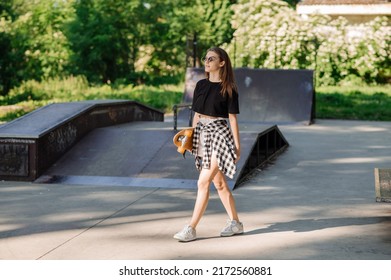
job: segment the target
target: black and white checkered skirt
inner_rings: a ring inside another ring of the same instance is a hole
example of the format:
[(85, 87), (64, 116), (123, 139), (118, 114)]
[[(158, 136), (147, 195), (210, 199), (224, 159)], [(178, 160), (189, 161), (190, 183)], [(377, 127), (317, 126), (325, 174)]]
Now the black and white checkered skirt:
[(235, 163), (236, 155), (233, 136), (226, 119), (221, 118), (215, 119), (201, 118), (198, 123), (194, 131), (193, 142), (193, 148), (192, 153), (196, 159), (196, 168), (200, 171), (202, 168), (209, 169), (210, 167), (212, 151), (216, 153), (219, 170), (223, 172), (227, 176), (232, 179), (236, 171), (236, 167)]

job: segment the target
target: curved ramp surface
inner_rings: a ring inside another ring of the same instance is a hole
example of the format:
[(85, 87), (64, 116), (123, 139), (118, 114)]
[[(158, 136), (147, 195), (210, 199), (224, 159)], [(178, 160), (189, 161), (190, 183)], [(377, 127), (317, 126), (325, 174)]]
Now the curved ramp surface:
[[(239, 93), (240, 114), (238, 116), (240, 122), (254, 122), (268, 124), (282, 124), (299, 123), (308, 125), (313, 122), (314, 114), (314, 103), (313, 70), (261, 69), (239, 68), (235, 68), (234, 71)], [(192, 102), (194, 89), (197, 82), (205, 77), (203, 68), (188, 68), (186, 74), (185, 92), (183, 102), (189, 104)], [(184, 109), (181, 111), (188, 111)]]
[[(176, 132), (171, 128), (171, 123), (163, 122), (136, 122), (96, 129), (90, 133), (51, 167), (47, 170), (45, 174), (35, 181), (39, 183), (51, 183), (109, 185), (175, 188), (197, 188), (198, 173), (194, 164), (194, 157), (188, 153), (185, 159), (177, 152), (172, 140)], [(255, 167), (260, 165), (262, 160), (266, 160), (276, 154), (274, 141), (276, 128), (262, 127), (260, 131), (271, 132), (263, 135), (271, 139), (261, 145), (269, 145), (271, 153), (260, 147), (259, 143), (266, 140), (256, 141), (260, 138), (259, 133), (249, 132), (244, 132), (240, 134), (241, 139), (242, 151), (241, 159), (237, 166), (237, 171), (234, 178), (228, 182), (231, 188), (236, 188)], [(287, 142), (283, 139), (282, 146), (278, 150), (285, 148)], [(264, 155), (264, 159), (259, 158), (260, 153)]]

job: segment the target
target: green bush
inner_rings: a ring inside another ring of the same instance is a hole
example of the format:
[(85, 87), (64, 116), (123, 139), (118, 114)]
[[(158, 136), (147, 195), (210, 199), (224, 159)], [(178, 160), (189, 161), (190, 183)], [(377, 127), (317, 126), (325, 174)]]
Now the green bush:
[(62, 101), (62, 100), (66, 101), (77, 100), (82, 99), (85, 92), (89, 90), (89, 86), (87, 81), (85, 77), (81, 76), (74, 77), (73, 76), (62, 79), (49, 79), (42, 82), (38, 82), (34, 80), (24, 81), (19, 87), (13, 88), (5, 99), (8, 100), (8, 104), (15, 104), (24, 101), (33, 100), (37, 101), (44, 100)]
[[(165, 112), (171, 112), (173, 105), (182, 102), (184, 84), (174, 85), (148, 86), (144, 85), (137, 86), (129, 85), (117, 85), (89, 86), (85, 78), (81, 77), (71, 77), (64, 79), (54, 79), (39, 83), (32, 81), (26, 82), (19, 87), (12, 90), (12, 94), (8, 97), (0, 97), (0, 105), (13, 105), (0, 107), (0, 121), (9, 121), (40, 107), (50, 103), (89, 100), (120, 99), (137, 101)], [(383, 86), (368, 86), (364, 85), (358, 86), (352, 85), (349, 81), (345, 81), (344, 86), (329, 86), (317, 87), (316, 92), (316, 118), (321, 119), (342, 119), (365, 120), (391, 121), (391, 85)]]
[(111, 87), (108, 85), (97, 87), (92, 87), (84, 94), (83, 98), (87, 100), (110, 99), (121, 99), (132, 100), (137, 101), (155, 108), (162, 110), (166, 112), (171, 111), (173, 105), (181, 102), (183, 93), (183, 89), (182, 85), (174, 85), (148, 86), (144, 85), (134, 86), (131, 85), (127, 86), (123, 86), (115, 88)]
[(235, 13), (233, 17), (234, 33), (234, 40), (224, 46), (230, 54), (236, 67), (295, 69), (315, 69), (316, 85), (340, 85), (345, 83), (364, 84), (385, 84), (391, 81), (391, 28), (387, 17), (378, 17), (370, 22), (355, 26), (349, 24), (345, 18), (333, 19), (327, 16), (316, 14), (304, 18), (297, 14), (296, 11), (280, 0), (250, 0), (240, 1), (233, 6)]
[(51, 79), (42, 82), (32, 81), (27, 81), (23, 83), (19, 87), (12, 89), (9, 95), (4, 97), (0, 97), (0, 105), (16, 105), (15, 110), (11, 111), (0, 108), (0, 121), (8, 121), (27, 113), (41, 106), (51, 103), (91, 100), (120, 99), (137, 101), (163, 111), (168, 112), (172, 110), (173, 105), (181, 102), (183, 94), (184, 84), (174, 85), (148, 86), (144, 85), (137, 86), (129, 85), (111, 85), (89, 86), (85, 77), (81, 76), (71, 77), (61, 79)]

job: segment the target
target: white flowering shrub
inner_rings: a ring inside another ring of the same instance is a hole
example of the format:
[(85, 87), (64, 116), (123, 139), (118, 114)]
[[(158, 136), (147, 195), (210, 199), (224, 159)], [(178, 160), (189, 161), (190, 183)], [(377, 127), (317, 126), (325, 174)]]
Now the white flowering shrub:
[(386, 17), (378, 18), (368, 23), (357, 26), (350, 26), (345, 18), (340, 18), (333, 20), (326, 16), (314, 15), (304, 19), (284, 2), (279, 0), (243, 0), (232, 6), (234, 13), (232, 24), (235, 30), (233, 40), (224, 47), (230, 52), (235, 67), (298, 69), (316, 69), (316, 84), (321, 85), (334, 85), (348, 82), (356, 84), (365, 83), (384, 83), (391, 78), (390, 46), (391, 30)]

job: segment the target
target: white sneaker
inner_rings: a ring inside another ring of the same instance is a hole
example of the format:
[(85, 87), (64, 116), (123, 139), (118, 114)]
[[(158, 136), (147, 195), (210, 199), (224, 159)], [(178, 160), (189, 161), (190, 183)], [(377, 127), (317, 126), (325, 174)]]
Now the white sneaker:
[(222, 230), (220, 235), (223, 237), (231, 236), (244, 233), (243, 232), (243, 224), (240, 222), (235, 221), (237, 220), (228, 220), (226, 225), (224, 229)]
[(192, 241), (196, 239), (196, 230), (191, 227), (192, 226), (187, 225), (179, 232), (177, 233), (172, 237), (180, 241), (185, 242)]

